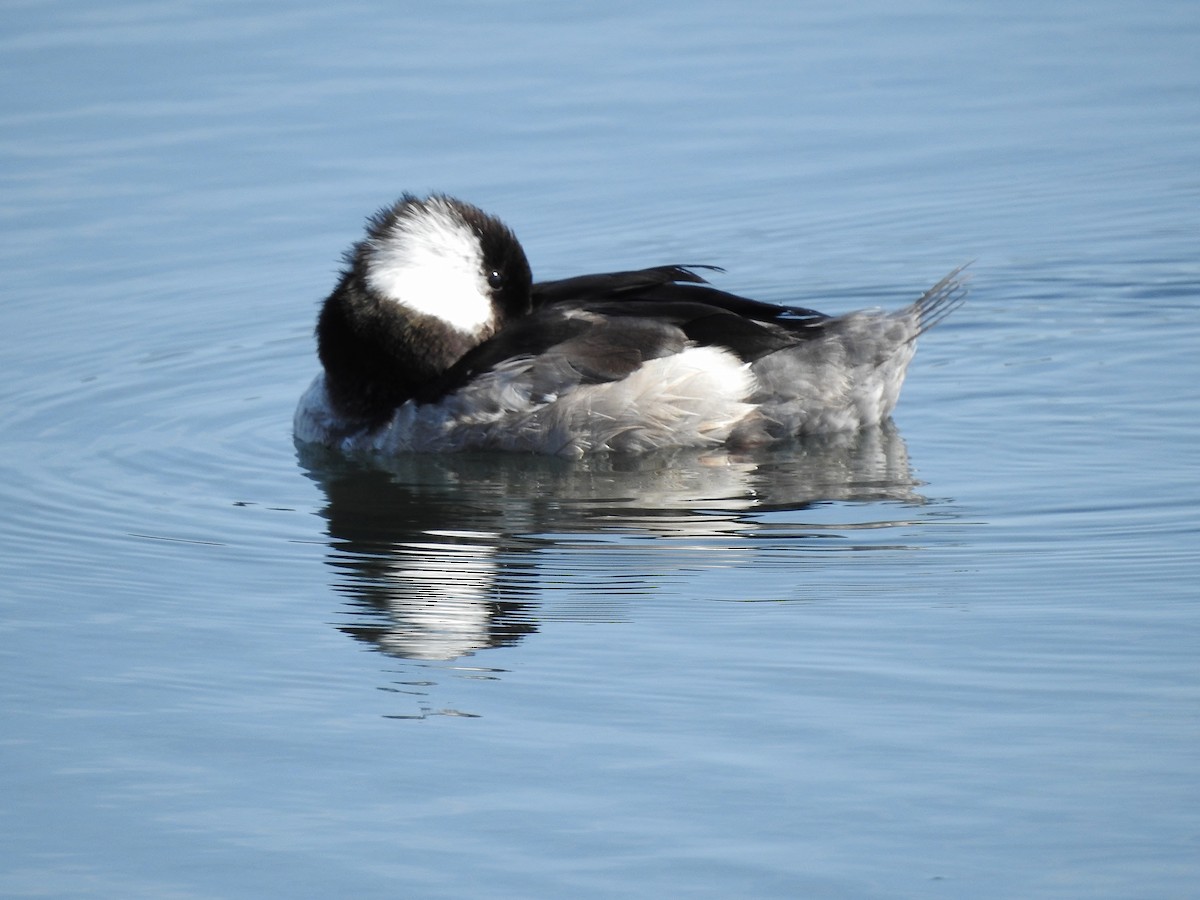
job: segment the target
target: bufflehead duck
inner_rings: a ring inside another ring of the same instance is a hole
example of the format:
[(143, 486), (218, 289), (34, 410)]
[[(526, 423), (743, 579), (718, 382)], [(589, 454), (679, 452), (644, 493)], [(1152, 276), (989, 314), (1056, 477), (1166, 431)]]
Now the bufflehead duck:
[(406, 196), (369, 219), (366, 237), (346, 254), (346, 270), (319, 313), (316, 333), (322, 370), (301, 398), (293, 423), (297, 439), (354, 452), (402, 453), (500, 449), (573, 456), (599, 451), (641, 452), (666, 447), (751, 446), (802, 434), (845, 431), (879, 424), (894, 408), (917, 338), (961, 304), (966, 293), (960, 267), (907, 307), (895, 312), (867, 311), (838, 316), (742, 298), (711, 287), (694, 266), (668, 266), (534, 283), (524, 251), (510, 228), (472, 205), (444, 195)]

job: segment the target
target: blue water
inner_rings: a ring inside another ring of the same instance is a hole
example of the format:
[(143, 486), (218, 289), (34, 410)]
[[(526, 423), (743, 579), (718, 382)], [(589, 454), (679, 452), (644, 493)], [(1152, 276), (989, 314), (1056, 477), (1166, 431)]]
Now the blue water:
[[(1191, 2), (908, 4), (443, 4), (413, 10), (389, 3), (9, 2), (0, 18), (0, 745), (0, 895), (18, 897), (1188, 897), (1200, 878), (1200, 99), (1200, 8)], [(691, 453), (569, 462), (513, 456), (410, 458), (370, 467), (293, 446), (290, 413), (315, 370), (312, 321), (366, 215), (404, 191), (451, 191), (503, 217), (518, 232), (540, 278), (669, 262), (720, 264), (719, 287), (834, 312), (907, 303), (952, 267), (974, 259), (971, 301), (923, 341), (893, 424), (877, 431), (735, 457)]]

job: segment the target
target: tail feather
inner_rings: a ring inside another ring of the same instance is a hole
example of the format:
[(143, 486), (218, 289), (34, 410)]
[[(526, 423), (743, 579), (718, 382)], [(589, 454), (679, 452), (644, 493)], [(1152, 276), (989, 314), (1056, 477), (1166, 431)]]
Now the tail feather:
[(964, 303), (968, 292), (967, 282), (970, 276), (964, 273), (970, 262), (953, 270), (930, 289), (905, 311), (916, 315), (918, 324), (917, 330), (909, 340), (914, 340), (938, 324)]

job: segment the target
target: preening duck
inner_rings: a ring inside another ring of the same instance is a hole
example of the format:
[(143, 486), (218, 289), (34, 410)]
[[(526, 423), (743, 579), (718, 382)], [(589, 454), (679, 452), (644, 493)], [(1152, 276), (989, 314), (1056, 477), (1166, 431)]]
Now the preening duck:
[(406, 195), (368, 220), (366, 237), (346, 254), (346, 268), (319, 313), (316, 332), (322, 370), (300, 400), (293, 422), (297, 439), (353, 452), (406, 453), (496, 449), (577, 456), (594, 451), (640, 452), (667, 447), (708, 446), (749, 447), (804, 434), (845, 431), (877, 424), (891, 415), (918, 337), (964, 302), (962, 268), (950, 273), (909, 306), (893, 312), (872, 310), (832, 316), (806, 309), (751, 300), (716, 289), (700, 274), (706, 266), (666, 266), (534, 283), (523, 248), (512, 231), (495, 217), (452, 197)]

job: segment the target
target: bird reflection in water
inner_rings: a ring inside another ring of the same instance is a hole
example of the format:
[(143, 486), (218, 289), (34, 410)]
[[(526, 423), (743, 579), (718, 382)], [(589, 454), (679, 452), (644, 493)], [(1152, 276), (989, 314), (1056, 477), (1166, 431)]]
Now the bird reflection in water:
[[(301, 465), (324, 492), (333, 587), (347, 599), (352, 620), (338, 627), (389, 656), (416, 661), (454, 661), (486, 649), (514, 645), (553, 612), (542, 607), (571, 570), (563, 566), (563, 556), (592, 573), (605, 567), (604, 551), (636, 537), (651, 563), (641, 575), (630, 567), (628, 553), (610, 559), (623, 584), (642, 582), (644, 594), (679, 555), (681, 541), (711, 562), (750, 566), (757, 547), (749, 538), (765, 528), (762, 513), (805, 509), (821, 503), (899, 501), (906, 506), (922, 505), (903, 440), (890, 421), (877, 428), (748, 453), (676, 451), (639, 456), (597, 456), (575, 461), (513, 454), (416, 455), (355, 460), (307, 445), (299, 447)], [(619, 602), (598, 589), (597, 605)], [(656, 547), (670, 552), (653, 556)]]

